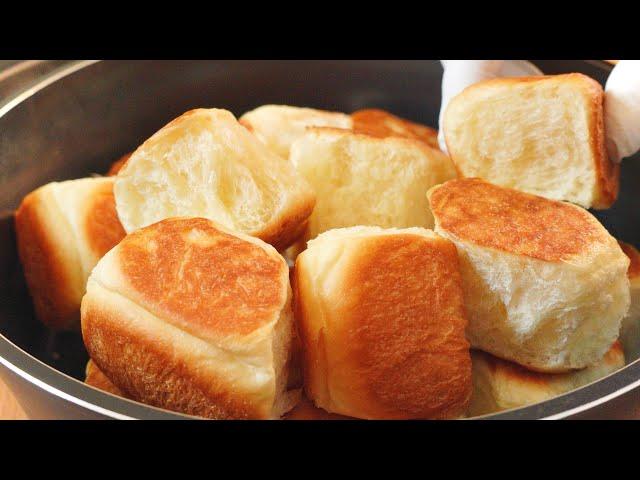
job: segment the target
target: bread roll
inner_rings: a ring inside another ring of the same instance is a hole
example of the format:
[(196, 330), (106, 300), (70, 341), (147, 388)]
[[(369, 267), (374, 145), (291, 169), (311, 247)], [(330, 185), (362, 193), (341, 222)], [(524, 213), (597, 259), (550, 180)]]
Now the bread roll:
[(423, 228), (383, 229), (376, 227), (354, 227), (329, 231), (309, 242), (307, 249), (298, 256), (294, 272), (294, 288), (296, 319), (303, 348), (303, 366), (306, 395), (319, 407), (329, 412), (365, 419), (453, 418), (461, 416), (466, 409), (471, 393), (471, 369), (469, 345), (464, 335), (466, 320), (456, 249), (452, 243)]
[(469, 323), (467, 334), (472, 346), (534, 370), (556, 372), (578, 369), (596, 364), (618, 337), (621, 321), (629, 307), (629, 283), (626, 273), (629, 262), (615, 240), (592, 215), (580, 207), (493, 185), (478, 179), (457, 179), (433, 188), (428, 195), (436, 221), (435, 231), (455, 243), (459, 251)]
[(134, 152), (116, 177), (114, 190), (119, 217), (126, 231), (130, 232), (169, 217), (188, 216), (209, 218), (230, 229), (257, 237), (281, 250), (300, 237), (305, 221), (313, 209), (314, 195), (307, 182), (238, 123), (230, 112), (217, 109), (199, 109), (188, 112), (171, 122), (156, 133)]
[(346, 114), (321, 110), (280, 105), (264, 105), (244, 114), (238, 121), (248, 129), (270, 149), (285, 159), (289, 159), (289, 151), (293, 142), (302, 135), (308, 126), (322, 126), (349, 129), (352, 125), (352, 119)]
[(619, 243), (623, 251), (630, 258), (630, 264), (627, 273), (630, 283), (630, 294), (631, 302), (629, 310), (622, 322), (620, 336), (625, 352), (629, 357), (634, 359), (640, 357), (640, 253), (636, 248), (629, 244), (620, 241)]
[(433, 148), (439, 149), (438, 140), (438, 133), (435, 129), (403, 119), (383, 110), (377, 109), (365, 109), (354, 112), (351, 115), (353, 125), (352, 128), (354, 132), (368, 135), (379, 138), (396, 137), (407, 138), (421, 141)]
[(469, 410), (469, 416), (476, 416), (524, 406), (544, 401), (591, 383), (616, 371), (625, 365), (625, 359), (622, 345), (616, 341), (602, 359), (595, 364), (587, 368), (566, 373), (553, 374), (533, 372), (518, 365), (477, 350), (472, 351), (473, 377), (474, 390)]
[(118, 396), (124, 397), (124, 395), (106, 376), (96, 365), (92, 360), (89, 360), (86, 367), (86, 375), (85, 382), (86, 384), (111, 394)]
[(414, 139), (392, 137), (380, 138), (354, 133), (346, 130), (312, 127), (292, 145), (290, 159), (294, 166), (308, 181), (316, 192), (316, 206), (309, 220), (305, 239), (310, 239), (325, 231), (335, 228), (363, 225), (402, 228), (415, 226), (429, 228), (433, 227), (433, 219), (426, 197), (426, 191), (433, 186), (455, 177), (455, 170), (445, 154)]
[(132, 154), (133, 153), (128, 153), (119, 158), (119, 159), (112, 164), (107, 174), (109, 176), (114, 176), (118, 174), (118, 173)]
[(24, 198), (15, 215), (16, 234), (18, 251), (37, 317), (47, 326), (57, 329), (73, 329), (79, 326), (79, 307), (90, 272), (101, 257), (121, 240), (125, 234), (117, 216), (113, 194), (113, 178), (86, 178), (84, 179), (50, 183), (32, 192)]
[(98, 367), (127, 397), (155, 406), (188, 414), (217, 419), (258, 419), (279, 418), (298, 401), (299, 388), (290, 388), (294, 337), (288, 269), (282, 257), (270, 246), (258, 239), (229, 231), (211, 221), (201, 218), (171, 218), (131, 233), (99, 262), (88, 281), (87, 292), (82, 301), (82, 335), (89, 354)]
[(541, 77), (503, 78), (484, 81), (469, 87), (451, 101), (444, 115), (444, 132), (448, 151), (461, 177), (479, 177), (498, 185), (513, 188), (557, 200), (565, 200), (585, 207), (608, 208), (616, 200), (619, 183), (619, 165), (609, 160), (606, 151), (603, 118), (603, 90), (597, 82), (581, 74)]

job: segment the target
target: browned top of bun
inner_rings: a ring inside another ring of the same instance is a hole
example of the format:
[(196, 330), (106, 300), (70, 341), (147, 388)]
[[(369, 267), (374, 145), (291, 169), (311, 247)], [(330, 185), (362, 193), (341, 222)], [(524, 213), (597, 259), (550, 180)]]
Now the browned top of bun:
[(92, 360), (89, 360), (86, 367), (86, 375), (85, 382), (86, 384), (115, 395), (125, 397), (121, 390), (116, 387), (97, 366)]
[(117, 216), (115, 201), (112, 184), (104, 184), (99, 186), (88, 200), (90, 203), (87, 207), (87, 215), (84, 220), (84, 224), (90, 248), (99, 259), (124, 238), (126, 234)]
[(452, 242), (438, 237), (430, 238), (408, 234), (396, 234), (365, 238), (359, 245), (361, 249), (345, 274), (344, 284), (350, 287), (349, 295), (345, 297), (339, 313), (342, 320), (331, 334), (336, 351), (342, 349), (345, 362), (358, 367), (356, 382), (360, 379), (366, 379), (367, 396), (375, 400), (380, 419), (392, 414), (395, 418), (448, 418), (462, 413), (471, 394), (471, 364), (468, 344), (464, 334), (467, 323), (463, 301), (463, 295), (456, 248)]
[(437, 131), (429, 127), (403, 119), (383, 110), (377, 109), (365, 109), (354, 112), (351, 116), (354, 132), (364, 134), (375, 137), (384, 138), (391, 136), (409, 138), (422, 141), (434, 148), (439, 148), (437, 140)]
[(233, 334), (246, 335), (274, 320), (282, 309), (287, 293), (282, 283), (286, 275), (286, 263), (275, 251), (271, 253), (261, 245), (221, 231), (211, 221), (201, 218), (172, 218), (140, 229), (127, 236), (119, 245), (118, 256), (121, 270), (138, 302), (157, 316), (198, 337), (209, 340)]
[(630, 279), (640, 276), (640, 252), (633, 246), (625, 242), (619, 241), (618, 243), (625, 254), (629, 257), (630, 263), (627, 274)]
[(589, 250), (594, 243), (599, 243), (610, 236), (593, 216), (583, 209), (566, 203), (547, 199), (508, 188), (500, 187), (475, 178), (453, 179), (429, 191), (430, 205), (439, 227), (458, 238), (479, 245), (550, 262), (566, 260)]
[(130, 153), (124, 155), (112, 164), (107, 174), (109, 176), (114, 176), (118, 174), (118, 173), (123, 167), (126, 162), (132, 154), (134, 152), (130, 152)]

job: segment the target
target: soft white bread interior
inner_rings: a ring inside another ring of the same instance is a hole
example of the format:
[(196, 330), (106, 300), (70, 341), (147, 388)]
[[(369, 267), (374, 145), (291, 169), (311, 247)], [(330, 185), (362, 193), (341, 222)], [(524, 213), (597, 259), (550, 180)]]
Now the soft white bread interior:
[(421, 141), (433, 148), (439, 149), (437, 130), (421, 124), (415, 123), (394, 115), (384, 110), (378, 109), (364, 109), (351, 113), (352, 125), (352, 130), (356, 133), (360, 133), (380, 138), (395, 137), (407, 138)]
[(472, 350), (473, 378), (474, 389), (468, 414), (472, 417), (509, 409), (521, 407), (547, 400), (591, 383), (616, 371), (625, 365), (624, 351), (620, 342), (615, 342), (601, 360), (589, 367), (571, 372), (554, 374), (534, 372), (514, 363), (500, 359), (484, 352), (476, 350)]
[(97, 366), (90, 358), (87, 364), (85, 372), (85, 383), (93, 387), (114, 395), (124, 397), (126, 397)]
[(428, 195), (436, 222), (435, 231), (456, 244), (460, 257), (466, 305), (469, 317), (467, 336), (474, 347), (538, 371), (559, 372), (596, 365), (618, 337), (621, 322), (629, 307), (629, 282), (626, 274), (629, 262), (616, 241), (589, 212), (572, 204), (550, 200), (490, 184), (479, 179), (457, 179), (433, 188)]
[(258, 239), (229, 231), (204, 218), (171, 218), (129, 234), (97, 264), (88, 282), (87, 292), (82, 301), (82, 332), (85, 345), (93, 361), (123, 394), (137, 401), (188, 414), (217, 419), (261, 419), (278, 418), (295, 405), (299, 397), (300, 385), (294, 385), (294, 355), (296, 351), (288, 267), (274, 248)]
[(391, 137), (380, 138), (338, 129), (312, 127), (292, 145), (290, 159), (294, 166), (311, 184), (316, 194), (316, 206), (309, 220), (305, 238), (310, 239), (325, 231), (335, 228), (363, 225), (402, 228), (414, 226), (428, 228), (433, 227), (433, 219), (426, 197), (426, 191), (433, 186), (455, 177), (455, 171), (448, 157), (440, 151), (414, 139)]
[(285, 159), (289, 159), (289, 151), (292, 143), (304, 133), (307, 127), (314, 126), (334, 127), (348, 129), (353, 125), (350, 116), (343, 113), (282, 105), (264, 105), (246, 113), (240, 117), (239, 122), (248, 129), (270, 149)]
[(469, 346), (464, 334), (466, 320), (456, 248), (452, 243), (423, 228), (385, 229), (377, 227), (353, 227), (328, 231), (309, 242), (308, 248), (297, 257), (294, 273), (294, 300), (297, 324), (303, 349), (303, 368), (306, 395), (317, 406), (329, 412), (365, 419), (456, 418), (465, 412), (471, 393), (471, 368)]
[(208, 218), (230, 229), (257, 237), (281, 249), (294, 242), (301, 233), (306, 219), (314, 208), (314, 194), (306, 181), (237, 122), (230, 112), (218, 109), (198, 109), (187, 112), (158, 131), (133, 153), (116, 177), (114, 190), (119, 217), (126, 231), (130, 232), (166, 218), (178, 216), (191, 216)]
[(630, 294), (631, 302), (629, 310), (622, 322), (620, 333), (620, 338), (626, 354), (631, 360), (640, 357), (640, 252), (633, 246), (627, 243), (619, 242), (623, 252), (630, 258), (630, 264), (627, 273), (630, 284)]
[(462, 177), (479, 177), (498, 185), (509, 187), (557, 200), (565, 200), (585, 207), (608, 208), (617, 198), (619, 179), (619, 165), (609, 160), (606, 152), (603, 117), (603, 89), (597, 82), (582, 74), (494, 79), (481, 82), (467, 88), (449, 103), (444, 116), (444, 132), (448, 151)]
[(16, 236), (18, 249), (26, 280), (38, 318), (49, 327), (57, 329), (73, 329), (79, 326), (79, 308), (89, 274), (100, 258), (126, 235), (116, 215), (112, 178), (86, 178), (77, 180), (50, 183), (32, 192), (24, 198), (15, 215)]

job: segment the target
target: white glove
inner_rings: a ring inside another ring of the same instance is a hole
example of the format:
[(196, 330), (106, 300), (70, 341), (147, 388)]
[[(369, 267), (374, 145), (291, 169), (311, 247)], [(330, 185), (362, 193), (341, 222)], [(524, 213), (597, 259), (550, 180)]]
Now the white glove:
[(442, 125), (443, 115), (449, 101), (467, 87), (475, 83), (485, 80), (498, 77), (509, 77), (542, 75), (541, 71), (529, 62), (521, 60), (506, 61), (502, 60), (441, 60), (444, 70), (442, 82), (442, 98), (439, 119), (439, 126), (438, 141), (441, 149), (447, 152)]
[(605, 88), (605, 100), (604, 113), (607, 151), (611, 160), (618, 162), (640, 150), (640, 60), (621, 60), (614, 68), (607, 80)]

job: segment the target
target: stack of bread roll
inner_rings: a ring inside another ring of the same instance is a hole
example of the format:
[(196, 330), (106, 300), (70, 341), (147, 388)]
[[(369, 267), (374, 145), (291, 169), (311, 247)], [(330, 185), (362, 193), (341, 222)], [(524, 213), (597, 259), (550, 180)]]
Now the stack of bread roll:
[(616, 200), (619, 170), (605, 155), (601, 86), (578, 74), (513, 80), (497, 79), (470, 87), (453, 100), (443, 118), (449, 156), (438, 149), (437, 131), (374, 108), (348, 113), (266, 104), (237, 119), (226, 110), (198, 108), (172, 121), (111, 167), (109, 176), (49, 184), (28, 195), (15, 215), (19, 251), (38, 318), (54, 329), (80, 329), (90, 357), (85, 382), (108, 392), (165, 409), (213, 419), (449, 419), (480, 415), (544, 400), (591, 382), (624, 366), (624, 347), (640, 332), (634, 283), (640, 256), (631, 246), (621, 246), (585, 208), (606, 208)]

